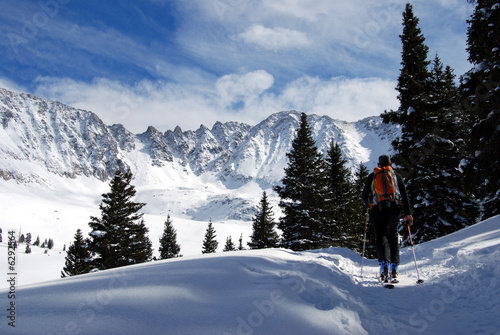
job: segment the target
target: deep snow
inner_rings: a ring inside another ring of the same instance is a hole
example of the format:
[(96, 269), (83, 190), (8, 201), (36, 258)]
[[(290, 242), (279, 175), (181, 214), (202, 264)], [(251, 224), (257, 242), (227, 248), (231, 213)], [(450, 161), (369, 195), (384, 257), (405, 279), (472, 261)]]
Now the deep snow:
[[(283, 249), (251, 250), (192, 256), (143, 264), (17, 287), (16, 292), (16, 328), (7, 325), (8, 289), (0, 290), (0, 305), (4, 315), (0, 320), (0, 334), (292, 334), (500, 334), (500, 321), (498, 317), (500, 290), (500, 217), (495, 217), (442, 238), (415, 246), (415, 250), (423, 284), (417, 286), (415, 265), (411, 248), (402, 249), (400, 270), (401, 282), (394, 290), (383, 289), (375, 278), (378, 265), (372, 260), (365, 261), (364, 278), (360, 278), (360, 256), (347, 249), (329, 249), (298, 253)], [(47, 258), (42, 264), (38, 255), (19, 255), (20, 262), (41, 272), (53, 270), (49, 265), (57, 257), (42, 255)], [(1, 250), (0, 268), (7, 274), (6, 246), (3, 242)], [(29, 274), (23, 270), (19, 271), (19, 281)]]

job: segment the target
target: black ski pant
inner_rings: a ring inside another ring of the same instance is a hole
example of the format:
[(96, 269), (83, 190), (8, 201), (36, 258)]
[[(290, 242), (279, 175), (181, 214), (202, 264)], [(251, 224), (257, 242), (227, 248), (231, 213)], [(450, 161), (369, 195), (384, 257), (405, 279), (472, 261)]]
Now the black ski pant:
[(380, 261), (386, 260), (390, 262), (399, 264), (399, 244), (398, 227), (401, 214), (401, 209), (389, 209), (380, 211), (374, 207), (371, 212), (371, 220), (374, 226), (376, 235), (376, 250), (379, 263)]

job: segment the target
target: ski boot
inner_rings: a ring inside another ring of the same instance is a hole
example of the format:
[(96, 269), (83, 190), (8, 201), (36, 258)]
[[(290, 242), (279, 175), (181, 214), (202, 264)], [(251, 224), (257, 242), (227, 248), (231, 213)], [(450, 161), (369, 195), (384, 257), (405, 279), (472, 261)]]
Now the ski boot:
[(388, 270), (389, 263), (385, 260), (382, 260), (380, 263), (381, 267), (380, 268), (380, 280), (382, 283), (386, 283), (389, 281)]
[(391, 263), (390, 266), (391, 278), (390, 278), (392, 283), (396, 283), (399, 282), (398, 277), (398, 264), (396, 263)]

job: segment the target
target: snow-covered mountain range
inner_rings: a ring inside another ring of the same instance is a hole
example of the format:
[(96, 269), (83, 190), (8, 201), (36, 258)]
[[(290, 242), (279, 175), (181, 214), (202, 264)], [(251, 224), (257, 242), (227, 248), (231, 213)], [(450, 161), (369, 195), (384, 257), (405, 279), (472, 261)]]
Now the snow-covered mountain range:
[[(5, 180), (13, 179), (20, 183), (49, 183), (53, 176), (72, 178), (80, 176), (94, 177), (105, 182), (118, 167), (130, 167), (134, 174), (148, 173), (149, 169), (166, 167), (181, 171), (186, 175), (192, 174), (196, 176), (211, 175), (229, 189), (239, 188), (250, 181), (255, 181), (264, 189), (277, 184), (283, 175), (283, 170), (287, 163), (286, 154), (290, 150), (300, 118), (300, 113), (295, 111), (275, 113), (255, 126), (236, 122), (215, 123), (211, 129), (202, 124), (197, 130), (182, 131), (180, 127), (162, 132), (151, 126), (143, 134), (133, 134), (119, 124), (107, 126), (94, 113), (68, 106), (58, 102), (50, 101), (28, 94), (20, 94), (0, 89), (0, 118), (2, 126), (0, 130), (0, 176)], [(388, 151), (391, 140), (400, 132), (393, 126), (384, 125), (378, 117), (371, 117), (354, 123), (334, 120), (326, 116), (310, 115), (308, 120), (313, 130), (313, 134), (319, 149), (324, 152), (328, 147), (332, 138), (339, 143), (346, 158), (353, 169), (361, 162), (375, 162), (379, 153)]]
[[(254, 214), (263, 190), (267, 191), (277, 219), (280, 214), (272, 187), (280, 182), (287, 164), (286, 153), (290, 151), (300, 119), (300, 113), (296, 111), (276, 113), (254, 126), (237, 122), (215, 123), (211, 129), (203, 125), (194, 131), (177, 128), (163, 132), (151, 126), (143, 134), (133, 134), (121, 125), (106, 125), (94, 113), (26, 94), (20, 94), (0, 88), (0, 202), (4, 205), (0, 228), (8, 228), (52, 238), (58, 246), (71, 243), (75, 232), (79, 228), (86, 232), (90, 215), (99, 215), (98, 207), (102, 193), (109, 191), (109, 178), (118, 167), (129, 167), (134, 175), (133, 183), (137, 190), (136, 200), (147, 204), (143, 209), (153, 244), (157, 243), (157, 235), (161, 234), (165, 217), (170, 214), (175, 223), (183, 221), (183, 226), (178, 228), (184, 255), (198, 253), (206, 222), (212, 219), (219, 233), (236, 231), (226, 223), (233, 220), (244, 237), (244, 244), (251, 232), (248, 223)], [(339, 143), (353, 171), (361, 161), (372, 167), (379, 155), (388, 151), (391, 141), (400, 133), (397, 128), (383, 124), (378, 116), (354, 122), (337, 121), (325, 116), (309, 115), (308, 120), (318, 147), (325, 153), (332, 138)], [(50, 236), (44, 235), (49, 227)]]

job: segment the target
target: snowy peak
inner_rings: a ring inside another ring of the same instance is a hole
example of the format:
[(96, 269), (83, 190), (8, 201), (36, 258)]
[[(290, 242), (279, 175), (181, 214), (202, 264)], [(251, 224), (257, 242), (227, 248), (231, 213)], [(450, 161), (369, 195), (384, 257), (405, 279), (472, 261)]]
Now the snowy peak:
[[(216, 122), (211, 129), (203, 125), (195, 131), (184, 131), (179, 127), (162, 133), (151, 125), (143, 134), (133, 135), (122, 125), (106, 126), (94, 113), (26, 94), (18, 94), (0, 88), (0, 119), (2, 126), (0, 130), (1, 147), (0, 172), (3, 179), (15, 179), (20, 183), (37, 181), (44, 184), (51, 175), (74, 178), (78, 176), (91, 176), (104, 181), (118, 168), (131, 168), (134, 173), (146, 173), (151, 168), (175, 168), (199, 176), (210, 173), (229, 188), (237, 188), (252, 180), (258, 182), (263, 189), (279, 183), (286, 165), (286, 153), (290, 151), (300, 120), (300, 111), (287, 111), (276, 113), (254, 126), (236, 122)], [(376, 154), (389, 151), (390, 143), (400, 132), (397, 128), (383, 124), (379, 117), (372, 117), (354, 123), (334, 120), (326, 116), (308, 115), (308, 121), (319, 149), (325, 154), (332, 138), (339, 144), (352, 169), (362, 162), (375, 162)], [(49, 177), (43, 175), (43, 171), (49, 172)]]

